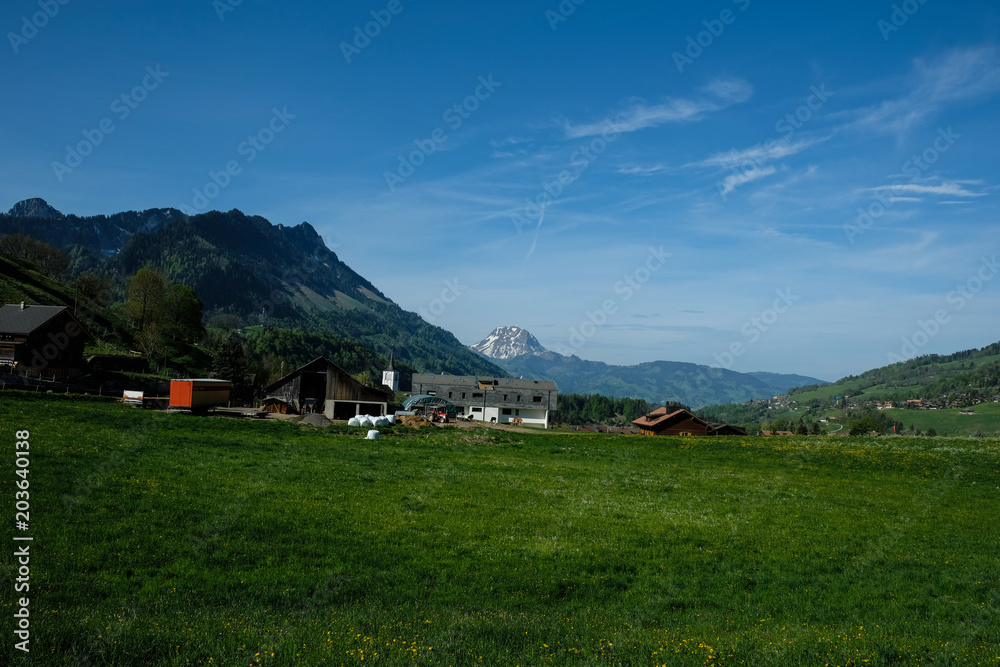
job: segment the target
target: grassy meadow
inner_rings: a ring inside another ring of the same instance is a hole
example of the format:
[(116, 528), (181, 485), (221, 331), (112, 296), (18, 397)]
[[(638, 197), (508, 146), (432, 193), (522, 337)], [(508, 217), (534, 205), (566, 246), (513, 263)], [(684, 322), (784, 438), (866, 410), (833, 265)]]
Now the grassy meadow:
[[(591, 434), (391, 427), (379, 441), (364, 440), (363, 431), (155, 413), (108, 403), (0, 392), (0, 421), (7, 450), (0, 472), (0, 485), (11, 527), (14, 513), (14, 430), (31, 433), (31, 653), (13, 649), (13, 583), (4, 584), (4, 663), (16, 665), (546, 665), (787, 665), (998, 664), (1000, 658), (1000, 441), (988, 439), (902, 438), (652, 438)], [(9, 555), (2, 562), (9, 583), (17, 568)]]

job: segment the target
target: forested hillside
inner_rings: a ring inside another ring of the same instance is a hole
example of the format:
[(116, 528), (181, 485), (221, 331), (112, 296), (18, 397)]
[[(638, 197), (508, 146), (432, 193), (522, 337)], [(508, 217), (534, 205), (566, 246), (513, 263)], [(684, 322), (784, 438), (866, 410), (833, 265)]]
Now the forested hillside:
[(810, 378), (769, 373), (751, 374), (682, 362), (656, 361), (627, 366), (611, 365), (547, 351), (540, 354), (528, 354), (496, 362), (513, 375), (534, 379), (554, 380), (561, 391), (623, 397), (630, 396), (658, 404), (664, 401), (678, 401), (696, 406), (729, 402), (738, 402), (785, 393), (794, 384)]

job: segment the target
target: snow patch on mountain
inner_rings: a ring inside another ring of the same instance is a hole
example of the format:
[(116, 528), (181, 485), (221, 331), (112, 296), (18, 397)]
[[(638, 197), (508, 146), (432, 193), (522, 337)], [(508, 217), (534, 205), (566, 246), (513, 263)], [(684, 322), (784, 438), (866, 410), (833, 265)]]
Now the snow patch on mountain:
[(468, 347), (490, 358), (504, 360), (530, 354), (540, 354), (547, 351), (531, 333), (519, 327), (503, 326), (497, 328), (488, 336), (480, 342)]

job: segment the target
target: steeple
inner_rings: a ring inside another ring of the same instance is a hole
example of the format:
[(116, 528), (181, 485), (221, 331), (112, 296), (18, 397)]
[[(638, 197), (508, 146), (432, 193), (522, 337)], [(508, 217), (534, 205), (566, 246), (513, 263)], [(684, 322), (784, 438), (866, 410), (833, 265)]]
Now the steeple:
[(382, 378), (382, 384), (390, 388), (394, 392), (398, 392), (400, 374), (394, 369), (393, 364), (394, 354), (391, 349), (388, 367), (383, 373)]

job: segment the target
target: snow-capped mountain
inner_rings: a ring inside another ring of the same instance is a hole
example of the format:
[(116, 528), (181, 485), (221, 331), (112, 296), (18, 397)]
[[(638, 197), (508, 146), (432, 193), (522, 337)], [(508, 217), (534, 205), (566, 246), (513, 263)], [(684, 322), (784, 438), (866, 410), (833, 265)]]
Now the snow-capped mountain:
[(518, 327), (509, 327), (503, 326), (497, 328), (483, 340), (476, 344), (470, 346), (470, 348), (490, 358), (505, 360), (524, 355), (545, 353), (545, 349), (534, 336), (527, 331)]

